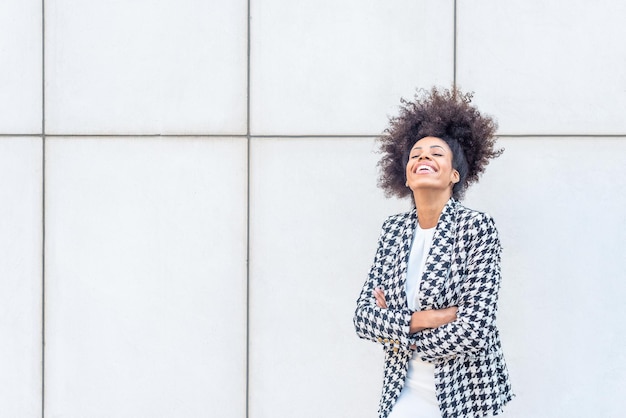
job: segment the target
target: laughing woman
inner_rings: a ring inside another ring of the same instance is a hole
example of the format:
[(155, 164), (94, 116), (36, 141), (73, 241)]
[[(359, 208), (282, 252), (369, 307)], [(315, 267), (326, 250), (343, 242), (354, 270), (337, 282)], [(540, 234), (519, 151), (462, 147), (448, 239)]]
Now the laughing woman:
[(471, 95), (452, 90), (433, 90), (416, 95), (414, 102), (404, 102), (399, 116), (394, 118), (380, 141), (382, 155), (380, 185), (389, 196), (412, 197), (415, 208), (409, 212), (389, 217), (383, 225), (374, 261), (357, 302), (354, 323), (358, 335), (382, 345), (385, 352), (384, 380), (378, 418), (473, 418), (497, 415), (513, 396), (495, 322), (500, 281), (500, 243), (494, 222), (489, 215), (463, 207), (459, 201), (470, 184), (476, 182), (491, 158), (497, 157), (502, 151), (494, 149), (496, 125), (492, 119), (480, 114), (471, 104)]

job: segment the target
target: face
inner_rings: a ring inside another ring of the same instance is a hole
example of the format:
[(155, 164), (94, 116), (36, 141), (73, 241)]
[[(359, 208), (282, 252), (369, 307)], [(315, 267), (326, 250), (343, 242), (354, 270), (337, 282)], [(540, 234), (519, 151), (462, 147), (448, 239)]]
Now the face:
[(460, 177), (458, 172), (452, 167), (452, 152), (446, 142), (439, 138), (435, 137), (426, 137), (417, 141), (414, 145), (411, 150), (406, 168), (406, 172), (407, 184), (414, 192), (418, 190), (439, 190), (445, 193), (452, 193), (452, 186), (459, 181)]

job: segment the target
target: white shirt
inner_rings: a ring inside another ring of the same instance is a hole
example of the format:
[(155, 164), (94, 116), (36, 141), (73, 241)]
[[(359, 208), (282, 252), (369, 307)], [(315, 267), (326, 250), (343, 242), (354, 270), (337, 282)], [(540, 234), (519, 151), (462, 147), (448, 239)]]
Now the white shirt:
[[(422, 229), (418, 224), (415, 230), (407, 267), (406, 294), (409, 309), (416, 311), (421, 309), (419, 302), (420, 298), (420, 286), (426, 262), (430, 249), (436, 228)], [(409, 362), (409, 367), (405, 385), (417, 396), (428, 403), (437, 405), (434, 375), (434, 363), (423, 362), (415, 351), (412, 358)]]
[(420, 310), (419, 301), (420, 291), (420, 285), (424, 270), (425, 265), (432, 242), (433, 236), (436, 228), (422, 229), (418, 224), (415, 229), (407, 267), (406, 294), (407, 296), (408, 308), (412, 310)]

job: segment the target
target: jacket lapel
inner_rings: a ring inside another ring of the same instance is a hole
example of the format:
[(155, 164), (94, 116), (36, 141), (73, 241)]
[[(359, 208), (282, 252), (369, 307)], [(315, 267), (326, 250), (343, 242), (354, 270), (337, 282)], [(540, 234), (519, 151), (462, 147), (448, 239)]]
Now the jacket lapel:
[(399, 290), (398, 295), (398, 307), (407, 308), (406, 284), (408, 261), (410, 251), (415, 227), (417, 222), (416, 210), (414, 209), (406, 214), (407, 215), (403, 221), (398, 260), (399, 260), (398, 269), (395, 275), (399, 281), (397, 288)]
[(454, 240), (456, 225), (456, 211), (458, 203), (454, 199), (450, 199), (444, 207), (438, 221), (429, 253), (426, 262), (420, 286), (421, 297), (420, 304), (423, 310), (440, 308), (441, 298), (441, 292), (450, 273), (450, 268), (454, 244)]

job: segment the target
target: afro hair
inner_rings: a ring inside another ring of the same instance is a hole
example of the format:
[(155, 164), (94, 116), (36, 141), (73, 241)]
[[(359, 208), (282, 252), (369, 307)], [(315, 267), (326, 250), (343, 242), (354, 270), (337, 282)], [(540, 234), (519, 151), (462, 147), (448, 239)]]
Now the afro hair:
[(500, 155), (504, 150), (495, 148), (497, 124), (491, 117), (481, 114), (471, 103), (472, 93), (463, 93), (455, 87), (449, 90), (434, 87), (429, 90), (418, 90), (413, 101), (402, 99), (399, 115), (390, 119), (390, 125), (379, 139), (379, 149), (382, 156), (378, 164), (380, 171), (378, 186), (384, 190), (387, 197), (395, 196), (401, 198), (412, 196), (411, 190), (406, 187), (405, 169), (411, 148), (420, 139), (430, 136), (440, 138), (448, 144), (452, 151), (453, 167), (460, 173), (460, 181), (454, 185), (452, 196), (458, 200), (462, 199), (469, 185), (476, 182), (490, 160)]

